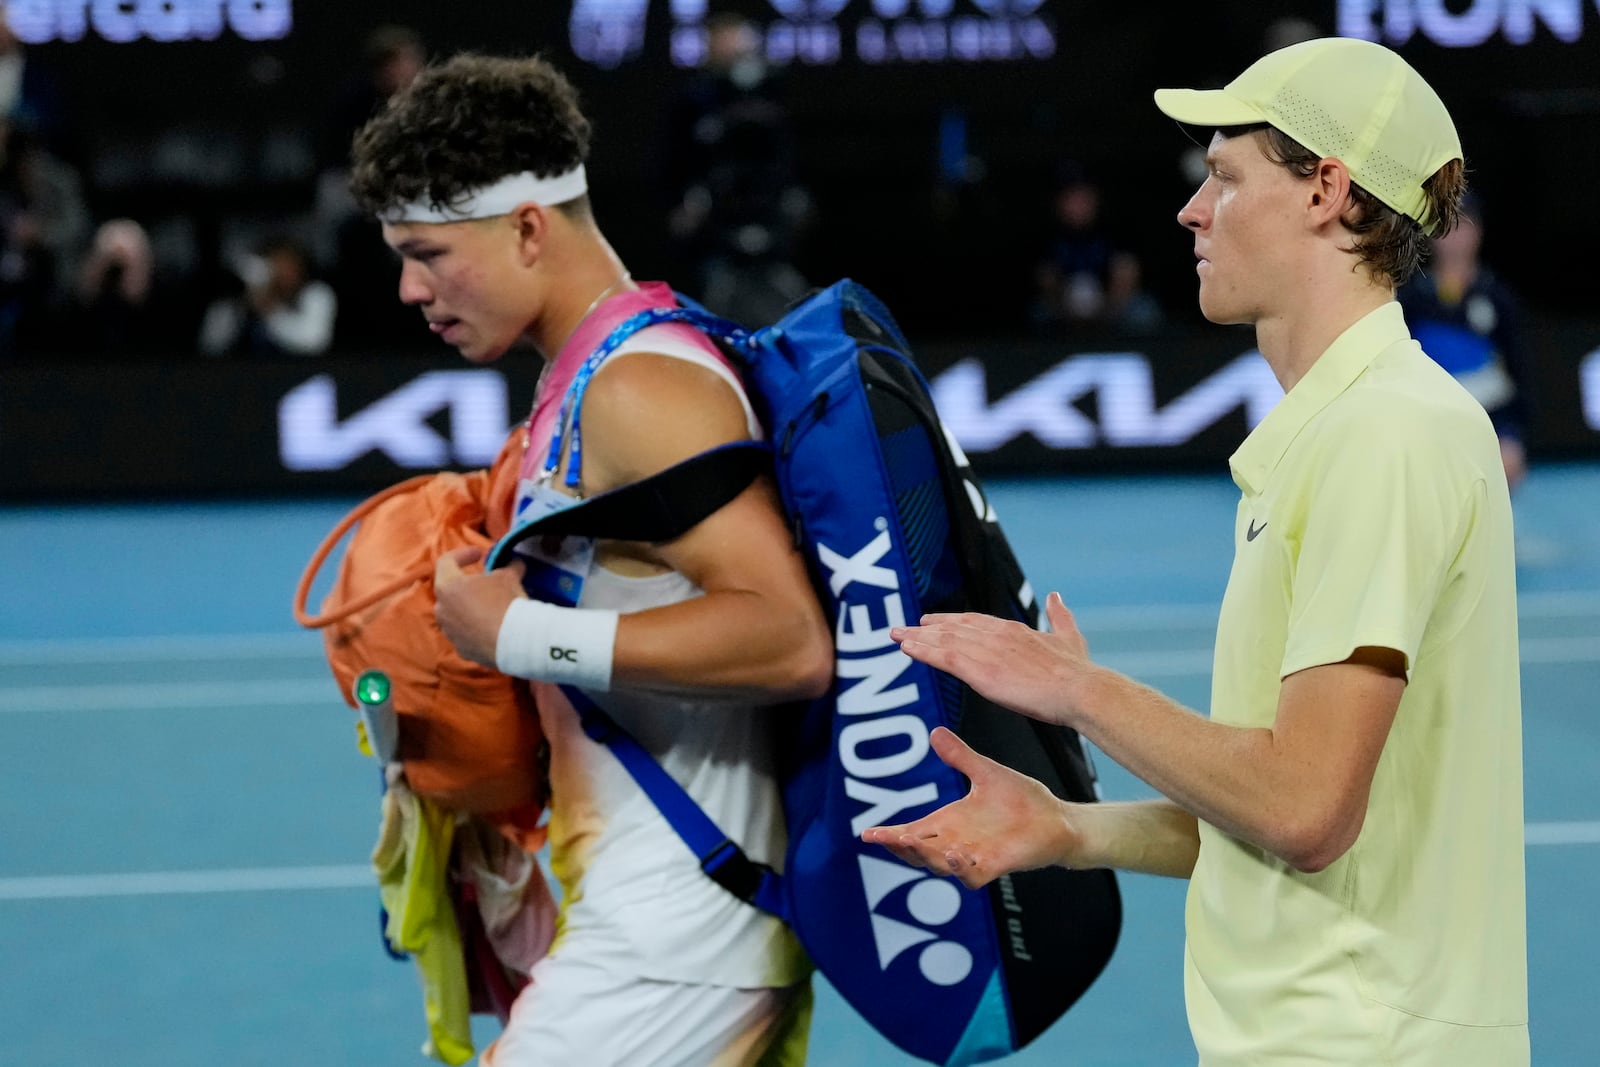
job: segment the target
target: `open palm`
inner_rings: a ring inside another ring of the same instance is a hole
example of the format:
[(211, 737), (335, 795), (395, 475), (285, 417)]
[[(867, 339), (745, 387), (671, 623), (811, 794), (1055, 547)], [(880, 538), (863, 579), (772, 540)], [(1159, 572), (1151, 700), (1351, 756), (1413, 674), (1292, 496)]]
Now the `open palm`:
[(940, 726), (931, 735), (932, 746), (943, 761), (967, 777), (972, 785), (966, 796), (910, 823), (869, 828), (862, 834), (865, 842), (883, 845), (906, 863), (957, 877), (969, 888), (979, 888), (1003, 874), (1068, 862), (1081, 846), (1081, 835), (1072, 822), (1070, 805), (1054, 796), (1045, 785), (974, 751), (949, 730)]

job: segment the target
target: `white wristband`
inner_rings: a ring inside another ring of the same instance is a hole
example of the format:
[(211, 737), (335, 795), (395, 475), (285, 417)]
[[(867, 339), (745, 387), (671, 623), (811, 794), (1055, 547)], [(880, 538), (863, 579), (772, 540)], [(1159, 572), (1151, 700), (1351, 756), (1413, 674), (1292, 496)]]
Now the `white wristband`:
[(496, 665), (501, 672), (525, 679), (575, 685), (585, 689), (609, 691), (619, 612), (565, 607), (521, 597), (511, 603), (504, 616), (497, 636)]

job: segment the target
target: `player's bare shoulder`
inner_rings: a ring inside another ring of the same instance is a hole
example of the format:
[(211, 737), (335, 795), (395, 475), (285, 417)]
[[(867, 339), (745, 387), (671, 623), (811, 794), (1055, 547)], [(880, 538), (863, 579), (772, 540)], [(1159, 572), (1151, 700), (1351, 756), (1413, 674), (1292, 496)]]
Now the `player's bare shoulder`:
[(582, 429), (585, 486), (591, 494), (638, 480), (715, 446), (750, 437), (745, 408), (731, 383), (713, 369), (689, 360), (642, 351), (620, 355), (604, 363), (589, 385), (583, 402)]

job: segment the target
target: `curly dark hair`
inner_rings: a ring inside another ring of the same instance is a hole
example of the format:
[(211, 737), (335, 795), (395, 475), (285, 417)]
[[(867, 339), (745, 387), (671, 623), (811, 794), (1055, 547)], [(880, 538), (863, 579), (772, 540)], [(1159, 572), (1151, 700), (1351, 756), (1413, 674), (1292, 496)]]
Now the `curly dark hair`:
[[(1350, 250), (1360, 264), (1398, 288), (1418, 270), (1430, 250), (1429, 235), (1441, 236), (1458, 226), (1466, 184), (1464, 163), (1454, 159), (1422, 183), (1426, 199), (1427, 226), (1389, 207), (1363, 187), (1352, 184), (1353, 211), (1343, 219), (1354, 240)], [(1304, 179), (1314, 174), (1322, 158), (1277, 128), (1263, 125), (1248, 128), (1266, 131), (1266, 157)]]
[[(354, 136), (351, 190), (362, 209), (374, 214), (424, 198), (436, 206), (449, 205), (506, 176), (529, 171), (542, 178), (564, 173), (588, 158), (591, 126), (580, 107), (576, 90), (560, 71), (541, 57), (500, 57), (464, 52), (425, 70)], [(587, 211), (587, 198), (580, 198), (572, 208)]]

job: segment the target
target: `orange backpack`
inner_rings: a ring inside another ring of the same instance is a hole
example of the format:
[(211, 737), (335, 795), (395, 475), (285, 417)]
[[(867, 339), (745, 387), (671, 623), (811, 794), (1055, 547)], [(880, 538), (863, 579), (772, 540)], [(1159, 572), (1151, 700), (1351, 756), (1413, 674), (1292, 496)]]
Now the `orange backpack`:
[[(490, 470), (419, 475), (362, 501), (333, 528), (313, 554), (295, 590), (294, 617), (302, 627), (324, 630), (326, 657), (347, 703), (357, 708), (353, 687), (361, 672), (374, 668), (388, 674), (399, 736), (396, 754), (411, 790), (454, 810), (483, 816), (525, 847), (535, 851), (543, 841), (537, 826), (546, 798), (537, 753), (543, 737), (527, 683), (462, 658), (436, 624), (432, 578), (437, 557), (454, 549), (473, 545), (486, 552), (508, 528), (523, 449), (520, 429), (508, 439)], [(320, 615), (310, 616), (305, 605), (316, 574), (336, 544), (355, 527)]]

